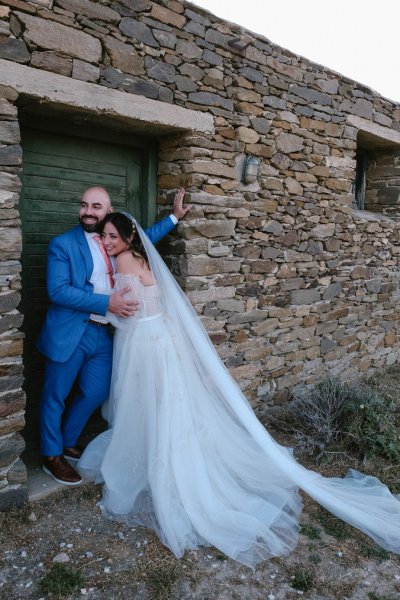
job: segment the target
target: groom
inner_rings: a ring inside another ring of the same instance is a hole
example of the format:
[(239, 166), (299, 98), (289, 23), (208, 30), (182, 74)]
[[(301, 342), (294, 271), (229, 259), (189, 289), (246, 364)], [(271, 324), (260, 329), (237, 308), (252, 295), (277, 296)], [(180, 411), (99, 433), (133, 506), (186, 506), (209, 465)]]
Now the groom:
[[(82, 450), (75, 444), (91, 413), (107, 399), (110, 386), (112, 359), (112, 336), (105, 316), (107, 311), (125, 317), (132, 315), (138, 308), (137, 303), (124, 297), (129, 288), (113, 292), (112, 264), (102, 245), (98, 230), (107, 213), (112, 212), (111, 200), (106, 190), (98, 185), (84, 191), (79, 211), (79, 225), (63, 234), (52, 239), (49, 245), (47, 271), (47, 289), (51, 303), (37, 343), (38, 348), (46, 358), (45, 380), (41, 399), (40, 418), (41, 453), (43, 457), (43, 470), (63, 485), (79, 485), (82, 481), (80, 475), (65, 459), (79, 460)], [(190, 210), (191, 206), (183, 207), (184, 192), (182, 188), (176, 193), (172, 214), (149, 228), (146, 233), (154, 244), (171, 231), (179, 220)], [(65, 401), (77, 376), (79, 388), (63, 418)]]

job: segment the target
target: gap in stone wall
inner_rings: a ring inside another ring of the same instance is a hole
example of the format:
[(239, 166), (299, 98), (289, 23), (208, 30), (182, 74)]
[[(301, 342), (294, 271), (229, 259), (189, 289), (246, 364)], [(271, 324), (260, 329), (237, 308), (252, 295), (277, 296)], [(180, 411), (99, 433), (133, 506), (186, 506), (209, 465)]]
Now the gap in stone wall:
[(383, 215), (395, 221), (400, 221), (400, 146), (390, 141), (360, 132), (357, 142), (357, 161), (356, 176), (354, 184), (354, 203), (356, 208)]

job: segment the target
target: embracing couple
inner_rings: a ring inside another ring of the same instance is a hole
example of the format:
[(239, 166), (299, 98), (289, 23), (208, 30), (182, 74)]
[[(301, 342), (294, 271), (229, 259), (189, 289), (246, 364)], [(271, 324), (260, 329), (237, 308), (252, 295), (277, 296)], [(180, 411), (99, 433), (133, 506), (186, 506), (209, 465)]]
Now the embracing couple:
[[(176, 193), (173, 214), (144, 232), (130, 214), (112, 212), (110, 199), (104, 188), (94, 187), (84, 193), (80, 210), (80, 226), (54, 239), (49, 245), (48, 288), (51, 304), (38, 346), (47, 358), (46, 377), (42, 401), (41, 428), (44, 469), (60, 483), (79, 485), (82, 477), (104, 484), (100, 507), (106, 517), (152, 528), (178, 558), (188, 549), (212, 545), (239, 562), (253, 567), (262, 560), (289, 553), (297, 543), (301, 505), (300, 488), (336, 515), (365, 532), (389, 551), (400, 552), (400, 502), (378, 479), (352, 471), (344, 478), (326, 478), (297, 464), (290, 451), (276, 443), (259, 421), (217, 354), (198, 317), (153, 246), (191, 207), (183, 208), (184, 189)], [(77, 445), (78, 436), (93, 410), (102, 404), (109, 427), (82, 451)], [(78, 376), (80, 389), (62, 419), (65, 399)], [(109, 322), (115, 327), (114, 345), (109, 329)], [(76, 470), (66, 459), (78, 461)]]
[[(107, 255), (100, 235), (105, 217), (113, 211), (109, 195), (104, 188), (97, 186), (87, 189), (83, 194), (79, 211), (79, 225), (64, 234), (54, 238), (49, 244), (47, 270), (47, 289), (51, 303), (37, 343), (39, 349), (46, 358), (45, 381), (41, 399), (40, 424), (41, 448), (44, 470), (58, 482), (67, 485), (77, 485), (81, 483), (81, 476), (64, 458), (74, 461), (80, 458), (81, 450), (77, 445), (78, 438), (92, 413), (108, 399), (112, 367), (113, 338), (107, 313), (125, 318), (134, 314), (138, 307), (137, 301), (128, 294), (129, 287), (116, 291), (113, 280), (115, 259)], [(183, 208), (184, 190), (179, 190), (174, 200), (173, 213), (149, 229), (146, 234), (155, 243), (169, 233), (190, 208)], [(64, 415), (64, 404), (77, 377), (79, 389)]]

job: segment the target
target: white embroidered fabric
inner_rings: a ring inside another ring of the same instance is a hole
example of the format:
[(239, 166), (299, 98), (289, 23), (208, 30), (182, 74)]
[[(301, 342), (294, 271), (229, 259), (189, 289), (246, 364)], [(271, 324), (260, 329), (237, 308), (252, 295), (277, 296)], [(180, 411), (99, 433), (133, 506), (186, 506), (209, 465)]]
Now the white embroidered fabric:
[(144, 286), (136, 275), (130, 274), (115, 273), (114, 278), (115, 285), (114, 290), (118, 291), (125, 288), (129, 288), (129, 291), (123, 297), (134, 300), (139, 303), (139, 308), (132, 317), (119, 317), (111, 313), (107, 313), (107, 318), (117, 329), (128, 330), (134, 327), (138, 320), (159, 315), (162, 311), (162, 306), (160, 300), (159, 289), (157, 285)]
[(132, 319), (132, 327), (116, 323), (113, 371), (108, 417), (110, 428), (90, 443), (78, 465), (80, 472), (92, 480), (105, 482), (101, 507), (106, 516), (136, 525), (145, 525), (155, 530), (164, 544), (179, 558), (188, 549), (213, 545), (232, 558), (251, 567), (268, 558), (288, 554), (297, 543), (301, 502), (298, 490), (302, 489), (332, 513), (365, 532), (388, 551), (400, 552), (400, 501), (377, 479), (351, 470), (345, 478), (326, 478), (299, 465), (290, 451), (276, 443), (257, 419), (240, 389), (230, 376), (211, 343), (195, 312), (142, 230), (138, 227), (157, 285), (140, 291), (134, 277), (117, 275), (118, 286), (130, 285), (142, 304), (141, 313)]

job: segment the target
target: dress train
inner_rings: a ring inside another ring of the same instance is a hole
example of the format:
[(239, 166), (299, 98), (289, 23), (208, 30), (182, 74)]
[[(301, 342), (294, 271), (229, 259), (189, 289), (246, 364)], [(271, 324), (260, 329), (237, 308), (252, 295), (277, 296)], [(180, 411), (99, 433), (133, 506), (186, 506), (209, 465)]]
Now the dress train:
[(85, 478), (104, 483), (104, 492), (100, 505), (105, 515), (135, 525), (145, 525), (156, 531), (162, 541), (178, 558), (188, 549), (213, 545), (232, 558), (251, 567), (268, 558), (288, 554), (297, 543), (302, 505), (298, 490), (303, 490), (332, 513), (366, 533), (387, 550), (400, 553), (400, 497), (396, 497), (376, 478), (352, 471), (344, 478), (326, 478), (297, 464), (290, 451), (276, 443), (257, 419), (243, 394), (220, 360), (197, 316), (151, 244), (140, 230), (157, 285), (144, 288), (135, 276), (116, 275), (116, 288), (130, 286), (133, 295), (141, 300), (141, 311), (135, 318), (115, 320), (116, 330), (111, 394), (108, 406), (109, 429), (92, 440), (77, 466)]

